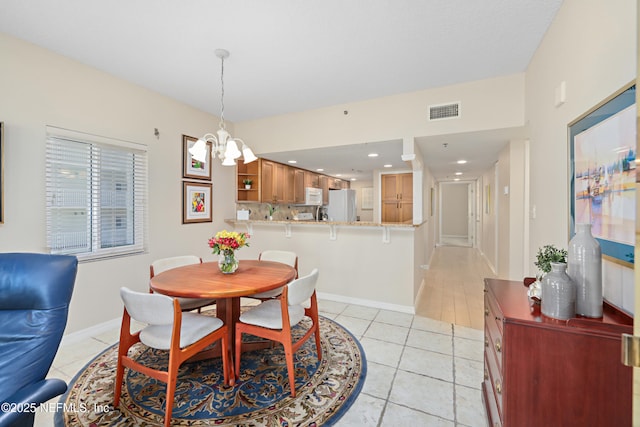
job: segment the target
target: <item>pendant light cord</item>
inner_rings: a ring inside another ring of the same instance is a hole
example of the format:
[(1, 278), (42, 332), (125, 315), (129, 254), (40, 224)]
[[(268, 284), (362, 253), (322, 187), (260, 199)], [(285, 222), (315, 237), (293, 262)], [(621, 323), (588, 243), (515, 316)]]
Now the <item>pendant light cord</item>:
[(220, 129), (225, 129), (224, 114), (224, 57), (221, 57), (221, 114), (220, 118), (221, 120), (219, 125)]

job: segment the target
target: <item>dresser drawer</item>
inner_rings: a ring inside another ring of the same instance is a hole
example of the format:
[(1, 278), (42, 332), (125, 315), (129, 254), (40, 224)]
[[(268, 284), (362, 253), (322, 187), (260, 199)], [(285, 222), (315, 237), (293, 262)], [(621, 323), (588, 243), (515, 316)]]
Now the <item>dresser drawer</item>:
[(494, 397), (494, 398), (498, 412), (501, 418), (503, 417), (503, 395), (505, 391), (504, 389), (503, 376), (502, 372), (498, 367), (496, 359), (491, 352), (485, 352), (485, 377), (489, 376), (485, 380), (485, 386), (490, 389)]
[[(499, 308), (497, 303), (489, 292), (485, 292), (484, 306), (485, 322), (491, 329), (496, 328), (498, 329), (500, 336), (503, 332), (503, 315)], [(498, 336), (498, 333), (494, 333), (493, 336)]]
[(485, 353), (489, 356), (494, 357), (497, 364), (498, 369), (502, 374), (503, 370), (503, 336), (498, 332), (497, 328), (492, 329), (488, 327), (485, 327), (485, 338), (484, 336)]
[[(485, 368), (485, 379), (482, 385), (482, 395), (486, 411), (486, 414), (489, 422), (488, 427), (502, 427), (502, 422), (501, 415), (498, 408), (490, 377), (487, 368)], [(485, 361), (485, 367), (487, 362)]]

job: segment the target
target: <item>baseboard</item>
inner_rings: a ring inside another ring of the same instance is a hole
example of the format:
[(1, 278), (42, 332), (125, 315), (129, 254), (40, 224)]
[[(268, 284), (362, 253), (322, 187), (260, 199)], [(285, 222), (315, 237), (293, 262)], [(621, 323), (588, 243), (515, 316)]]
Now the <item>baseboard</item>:
[(340, 295), (327, 293), (317, 292), (318, 298), (338, 302), (357, 305), (386, 310), (411, 314), (415, 314), (415, 307), (395, 304), (386, 303), (378, 301), (358, 298), (348, 297)]
[(493, 265), (482, 250), (478, 249), (479, 250), (481, 255), (486, 262), (489, 267), (494, 275), (497, 275), (495, 268)]
[(117, 318), (71, 333), (64, 335), (60, 345), (62, 347), (76, 344), (96, 336), (114, 329), (119, 329), (121, 324), (122, 318)]

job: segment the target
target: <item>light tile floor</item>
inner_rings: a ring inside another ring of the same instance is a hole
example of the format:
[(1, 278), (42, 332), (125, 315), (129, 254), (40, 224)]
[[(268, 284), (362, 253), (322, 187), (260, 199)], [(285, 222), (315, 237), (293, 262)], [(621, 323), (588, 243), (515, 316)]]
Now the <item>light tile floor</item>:
[(329, 301), (319, 301), (321, 313), (346, 327), (360, 342), (366, 354), (368, 371), (362, 392), (350, 410), (336, 423), (336, 427), (359, 426), (485, 426), (485, 414), (482, 402), (480, 387), (483, 377), (483, 331), (420, 316), (343, 304)]
[[(422, 314), (414, 315), (324, 300), (318, 301), (321, 314), (343, 325), (359, 340), (366, 354), (368, 372), (362, 391), (349, 411), (336, 423), (336, 427), (365, 426), (453, 426), (486, 427), (486, 422), (480, 387), (483, 377), (483, 335), (481, 323), (468, 321), (468, 315), (455, 317), (455, 310), (470, 311), (468, 304), (448, 307), (456, 298), (440, 298), (441, 310), (433, 310), (442, 313), (454, 312), (452, 320), (428, 317)], [(431, 276), (427, 271), (427, 285), (433, 288), (422, 295), (423, 299), (438, 298), (433, 290), (453, 281), (467, 283), (470, 289), (475, 281), (481, 292), (483, 275), (472, 277), (483, 269), (474, 249), (456, 248), (459, 252), (437, 247), (432, 266)], [(49, 375), (69, 382), (81, 368), (104, 349), (118, 341), (119, 329), (114, 329), (80, 343), (61, 347)], [(53, 413), (37, 412), (36, 427), (49, 427), (53, 425)], [(445, 284), (437, 284), (441, 280), (445, 280)], [(456, 325), (457, 318), (463, 321)]]

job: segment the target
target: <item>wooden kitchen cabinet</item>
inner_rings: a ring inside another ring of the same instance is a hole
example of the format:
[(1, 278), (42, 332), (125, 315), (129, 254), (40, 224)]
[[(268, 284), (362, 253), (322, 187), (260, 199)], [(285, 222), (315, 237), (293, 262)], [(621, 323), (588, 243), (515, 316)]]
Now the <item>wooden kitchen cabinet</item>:
[(284, 184), (285, 188), (285, 197), (284, 201), (287, 203), (294, 203), (296, 194), (295, 193), (295, 176), (296, 168), (285, 166), (285, 180)]
[[(245, 164), (243, 160), (237, 160), (236, 171), (237, 192), (236, 200), (240, 202), (256, 202), (260, 201), (260, 184), (261, 180), (260, 165), (260, 160), (258, 160)], [(243, 180), (248, 179), (252, 181), (251, 188), (246, 190)]]
[[(259, 159), (248, 164), (244, 164), (242, 160), (238, 160), (236, 168), (237, 196), (237, 202), (289, 203), (303, 204), (305, 200), (305, 187), (322, 188), (324, 204), (328, 204), (328, 194), (329, 188), (350, 188), (349, 182), (321, 174), (264, 159)], [(243, 179), (249, 179), (253, 180), (251, 189), (245, 189)]]
[(482, 384), (483, 399), (490, 426), (517, 427), (538, 426), (632, 426), (632, 368), (621, 364), (621, 333), (632, 333), (634, 319), (619, 309), (605, 302), (603, 319), (575, 318), (563, 321), (548, 318), (540, 313), (539, 305), (530, 304), (522, 282), (493, 279), (485, 279), (485, 323), (484, 380)]
[(387, 174), (381, 175), (382, 184), (381, 189), (382, 201), (381, 212), (382, 222), (411, 222), (413, 214), (413, 203), (412, 199), (413, 191), (413, 177), (412, 173), (403, 173), (401, 174)]
[(287, 203), (286, 195), (287, 166), (279, 163), (261, 159), (261, 201), (267, 203)]
[(301, 169), (297, 168), (290, 168), (294, 171), (293, 180), (294, 202), (299, 204), (305, 202), (305, 171)]
[(320, 174), (308, 171), (305, 171), (305, 187), (309, 187), (320, 188), (320, 181), (319, 183)]
[(325, 175), (320, 175), (319, 180), (319, 185), (322, 190), (323, 198), (323, 204), (326, 205), (329, 203), (329, 187), (330, 189), (329, 182), (333, 179)]

